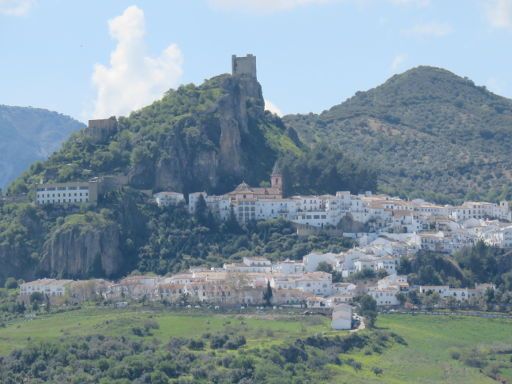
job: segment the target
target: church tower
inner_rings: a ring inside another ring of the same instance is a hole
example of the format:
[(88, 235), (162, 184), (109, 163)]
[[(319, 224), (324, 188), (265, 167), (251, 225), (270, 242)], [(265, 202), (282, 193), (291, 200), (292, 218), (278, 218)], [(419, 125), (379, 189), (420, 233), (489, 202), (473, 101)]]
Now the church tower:
[(280, 191), (284, 190), (283, 189), (283, 176), (279, 166), (277, 162), (275, 163), (271, 176), (271, 187), (277, 189)]

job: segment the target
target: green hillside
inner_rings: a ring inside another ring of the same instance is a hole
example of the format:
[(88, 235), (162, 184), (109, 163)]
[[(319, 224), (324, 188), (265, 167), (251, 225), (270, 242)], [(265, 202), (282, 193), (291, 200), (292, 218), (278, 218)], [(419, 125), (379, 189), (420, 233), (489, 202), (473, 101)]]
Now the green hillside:
[(83, 128), (83, 124), (69, 117), (57, 113), (42, 109), (27, 107), (16, 107), (0, 105), (0, 131), (2, 135), (0, 142), (0, 188), (4, 188), (36, 161), (45, 159), (53, 152), (69, 137), (71, 133)]
[(381, 191), (409, 197), (421, 197), (442, 202), (449, 202), (476, 198), (492, 200), (511, 197), (512, 175), (510, 171), (512, 164), (512, 101), (494, 94), (482, 87), (476, 86), (471, 80), (457, 76), (444, 69), (422, 66), (392, 77), (382, 85), (365, 92), (357, 92), (352, 98), (318, 115), (291, 115), (284, 118), (286, 125), (296, 130), (303, 141), (310, 143), (325, 142), (338, 148), (349, 157), (361, 158), (369, 162), (379, 174), (379, 186)]
[(130, 185), (138, 189), (168, 190), (180, 191), (185, 193), (203, 190), (221, 192), (230, 190), (243, 179), (256, 185), (267, 178), (280, 153), (301, 153), (301, 144), (284, 126), (279, 118), (265, 111), (261, 87), (255, 78), (222, 75), (211, 79), (199, 86), (191, 84), (167, 92), (162, 99), (128, 116), (119, 118), (119, 129), (109, 137), (99, 140), (89, 135), (87, 129), (78, 132), (44, 163), (35, 165), (11, 186), (10, 193), (28, 192), (33, 184), (39, 180), (52, 181), (81, 180), (103, 175), (122, 174), (128, 176)]
[(218, 314), (204, 308), (169, 311), (162, 308), (137, 305), (131, 309), (119, 310), (91, 306), (78, 310), (52, 314), (41, 314), (33, 321), (15, 320), (0, 328), (0, 382), (18, 383), (22, 377), (30, 383), (48, 382), (115, 383), (141, 382), (162, 383), (306, 383), (431, 383), (461, 384), (502, 382), (509, 383), (512, 379), (512, 367), (510, 345), (512, 341), (512, 324), (510, 320), (459, 316), (379, 315), (376, 329), (352, 333), (330, 330), (329, 319), (322, 316), (305, 316), (298, 312), (280, 311), (241, 314)]

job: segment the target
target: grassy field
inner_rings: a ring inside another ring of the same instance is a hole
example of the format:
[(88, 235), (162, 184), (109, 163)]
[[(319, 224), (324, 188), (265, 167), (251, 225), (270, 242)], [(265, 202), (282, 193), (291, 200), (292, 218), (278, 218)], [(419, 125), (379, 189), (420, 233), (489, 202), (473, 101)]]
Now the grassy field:
[(263, 315), (223, 315), (215, 314), (205, 315), (196, 310), (181, 313), (144, 311), (127, 309), (123, 310), (100, 309), (92, 307), (81, 310), (49, 315), (43, 315), (33, 320), (21, 320), (0, 329), (0, 355), (4, 355), (17, 348), (21, 348), (32, 342), (57, 340), (61, 337), (100, 334), (112, 336), (123, 336), (135, 337), (131, 331), (133, 327), (142, 327), (147, 320), (155, 320), (159, 325), (159, 329), (153, 330), (153, 337), (165, 342), (172, 337), (197, 337), (208, 332), (214, 333), (231, 329), (242, 331), (247, 339), (249, 348), (254, 345), (261, 346), (288, 339), (293, 339), (310, 334), (329, 331), (327, 318), (318, 316), (312, 317), (302, 317), (298, 320), (291, 316), (267, 314)]
[[(512, 320), (484, 319), (472, 317), (442, 317), (430, 316), (386, 315), (379, 318), (377, 324), (379, 328), (388, 329), (404, 337), (407, 342), (408, 346), (396, 345), (382, 354), (367, 355), (363, 352), (353, 356), (355, 360), (362, 363), (362, 370), (355, 372), (352, 368), (344, 366), (336, 369), (340, 371), (336, 383), (462, 383), (466, 384), (479, 383), (497, 383), (481, 373), (478, 369), (469, 367), (451, 357), (451, 353), (456, 350), (465, 350), (477, 347), (485, 348), (494, 345), (507, 345), (512, 348)], [(373, 366), (383, 369), (383, 374), (377, 376), (372, 370)], [(512, 377), (511, 372), (504, 370), (503, 375), (512, 383)]]
[[(365, 351), (355, 353), (349, 356), (363, 365), (359, 371), (348, 365), (331, 367), (337, 372), (335, 383), (468, 383), (495, 383), (476, 368), (472, 368), (452, 358), (452, 352), (468, 350), (474, 347), (487, 348), (498, 345), (512, 347), (512, 321), (469, 317), (449, 317), (394, 315), (381, 315), (376, 326), (396, 333), (406, 339), (407, 345), (395, 344), (381, 354)], [(128, 310), (112, 310), (87, 308), (82, 310), (40, 317), (34, 320), (21, 320), (0, 330), (0, 355), (4, 355), (31, 342), (46, 340), (57, 340), (62, 337), (95, 334), (134, 336), (131, 330), (134, 326), (141, 326), (150, 319), (158, 322), (159, 326), (150, 337), (165, 341), (172, 337), (198, 337), (207, 332), (218, 332), (234, 329), (243, 332), (249, 342), (247, 348), (264, 346), (317, 333), (335, 333), (329, 329), (329, 320), (322, 317), (309, 317), (268, 314), (258, 315), (229, 315), (190, 313), (156, 312)], [(502, 376), (512, 382), (512, 369), (503, 369)], [(382, 374), (375, 375), (374, 368), (381, 368)]]

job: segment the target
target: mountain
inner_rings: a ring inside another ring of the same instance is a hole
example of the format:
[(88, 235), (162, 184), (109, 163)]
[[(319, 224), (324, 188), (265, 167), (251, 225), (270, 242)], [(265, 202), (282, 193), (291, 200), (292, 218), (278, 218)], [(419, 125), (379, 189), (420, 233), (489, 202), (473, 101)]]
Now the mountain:
[(303, 142), (314, 143), (324, 142), (339, 149), (348, 156), (363, 159), (371, 164), (379, 175), (379, 190), (412, 198), (420, 197), (440, 202), (457, 202), (463, 199), (483, 199), (492, 200), (512, 197), (512, 155), (512, 101), (489, 92), (486, 88), (477, 86), (469, 79), (460, 77), (444, 69), (421, 66), (391, 78), (383, 84), (366, 92), (357, 92), (352, 98), (320, 114), (292, 115), (284, 117), (285, 125), (296, 130)]
[(41, 166), (35, 166), (11, 187), (11, 193), (28, 192), (31, 186), (39, 180), (54, 181), (84, 180), (93, 177), (105, 175), (121, 175), (127, 178), (129, 185), (135, 188), (155, 191), (170, 190), (187, 193), (203, 190), (210, 192), (227, 192), (243, 180), (256, 185), (267, 178), (280, 153), (290, 151), (300, 154), (302, 145), (291, 130), (287, 130), (279, 118), (265, 111), (261, 87), (255, 77), (222, 75), (213, 78), (198, 86), (190, 84), (168, 92), (162, 99), (117, 121), (113, 120), (111, 130), (93, 127), (81, 131), (75, 134)]
[(85, 127), (81, 123), (67, 116), (46, 110), (28, 107), (16, 107), (0, 105), (0, 130), (2, 137), (0, 144), (0, 189), (5, 187), (32, 164), (36, 161), (45, 159), (53, 152), (69, 137), (71, 133)]
[[(33, 193), (34, 186), (42, 179), (49, 181), (87, 180), (92, 177), (114, 175), (123, 180), (122, 187), (104, 196), (96, 207), (91, 206), (69, 209), (54, 207), (36, 207), (26, 204), (0, 203), (0, 282), (8, 276), (30, 278), (37, 275), (74, 277), (101, 276), (116, 276), (136, 268), (142, 271), (156, 270), (164, 272), (179, 266), (183, 258), (196, 259), (209, 256), (222, 260), (222, 249), (229, 236), (216, 227), (212, 229), (199, 225), (183, 210), (171, 215), (170, 224), (163, 229), (158, 226), (170, 214), (148, 204), (147, 191), (173, 190), (188, 193), (194, 191), (227, 192), (244, 180), (255, 186), (267, 180), (277, 159), (285, 154), (301, 156), (304, 146), (292, 130), (286, 128), (279, 117), (265, 111), (261, 87), (255, 77), (242, 75), (221, 75), (208, 80), (199, 86), (187, 85), (170, 91), (160, 100), (126, 117), (92, 122), (89, 127), (73, 134), (47, 161), (35, 163), (9, 187), (9, 194)], [(240, 248), (231, 246), (233, 254)]]

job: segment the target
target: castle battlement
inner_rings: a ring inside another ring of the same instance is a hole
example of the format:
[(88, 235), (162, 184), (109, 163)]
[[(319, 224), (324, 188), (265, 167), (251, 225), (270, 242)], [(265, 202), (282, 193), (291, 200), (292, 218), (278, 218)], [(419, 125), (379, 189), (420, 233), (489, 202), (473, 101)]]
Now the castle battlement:
[(251, 53), (246, 56), (242, 57), (238, 57), (235, 55), (232, 56), (232, 76), (249, 76), (255, 78), (257, 78), (256, 56), (252, 55)]

